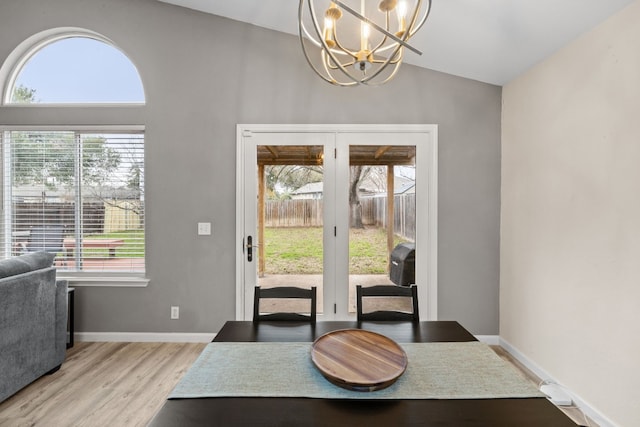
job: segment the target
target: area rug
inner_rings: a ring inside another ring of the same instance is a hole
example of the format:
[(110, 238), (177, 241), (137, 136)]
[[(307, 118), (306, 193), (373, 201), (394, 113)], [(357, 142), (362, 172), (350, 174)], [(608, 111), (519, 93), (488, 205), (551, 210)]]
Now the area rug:
[(169, 399), (217, 397), (299, 397), (333, 399), (471, 399), (544, 397), (539, 391), (484, 343), (476, 342), (452, 343), (408, 343), (402, 344), (408, 358), (408, 367), (404, 374), (390, 387), (372, 392), (360, 392), (343, 389), (327, 381), (316, 368), (310, 358), (311, 343), (214, 343), (209, 344), (171, 393)]

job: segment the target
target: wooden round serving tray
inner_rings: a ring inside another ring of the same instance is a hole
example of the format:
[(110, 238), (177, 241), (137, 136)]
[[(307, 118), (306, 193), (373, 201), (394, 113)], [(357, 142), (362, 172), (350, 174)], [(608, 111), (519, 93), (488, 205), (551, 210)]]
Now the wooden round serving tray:
[(406, 353), (396, 342), (385, 336), (374, 332), (360, 329), (346, 329), (331, 332), (321, 336), (312, 344), (311, 355), (312, 360), (323, 376), (333, 383), (346, 389), (358, 391), (373, 391), (385, 388), (394, 383), (405, 371), (408, 363)]

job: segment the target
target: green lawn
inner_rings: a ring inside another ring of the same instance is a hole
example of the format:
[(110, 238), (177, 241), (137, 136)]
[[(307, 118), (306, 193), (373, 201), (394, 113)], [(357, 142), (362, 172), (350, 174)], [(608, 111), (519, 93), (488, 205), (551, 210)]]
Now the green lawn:
[[(322, 274), (322, 227), (294, 228), (265, 228), (265, 269), (267, 274)], [(379, 228), (367, 228), (365, 229), (351, 229), (349, 242), (350, 274), (387, 274), (386, 230)], [(402, 242), (407, 240), (396, 237), (395, 244)]]
[[(267, 274), (322, 274), (322, 227), (289, 228), (270, 228), (265, 228), (265, 268)], [(387, 274), (386, 234), (385, 228), (367, 228), (365, 229), (351, 229), (349, 241), (350, 274)], [(121, 232), (87, 235), (86, 238), (123, 239), (125, 243), (116, 249), (116, 256), (130, 258), (144, 257), (145, 250), (144, 232), (140, 230), (130, 230)], [(84, 250), (84, 257), (108, 258), (108, 250), (88, 248)], [(396, 236), (394, 245), (406, 241)]]

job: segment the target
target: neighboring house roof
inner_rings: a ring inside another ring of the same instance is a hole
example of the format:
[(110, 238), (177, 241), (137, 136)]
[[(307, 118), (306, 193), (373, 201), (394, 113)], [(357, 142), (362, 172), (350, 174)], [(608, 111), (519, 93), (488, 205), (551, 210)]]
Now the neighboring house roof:
[[(403, 194), (415, 192), (415, 181), (408, 178), (396, 175), (394, 178), (394, 194)], [(319, 194), (323, 194), (323, 182), (315, 182), (306, 184), (291, 193), (291, 195)], [(361, 193), (369, 195), (382, 194), (386, 194), (386, 192), (381, 192), (379, 186), (369, 179), (365, 179), (365, 181), (360, 185), (359, 190)]]
[[(381, 186), (373, 177), (366, 177), (359, 187), (360, 193), (365, 193), (368, 195), (386, 195), (386, 191), (381, 190)], [(415, 181), (404, 176), (394, 175), (394, 194), (402, 194), (414, 192), (415, 191), (410, 191), (415, 185)]]
[(322, 193), (323, 191), (323, 182), (313, 182), (315, 183), (310, 183), (306, 184), (292, 192), (291, 194), (293, 195), (312, 194)]
[(415, 193), (415, 181), (402, 177), (396, 176), (394, 182), (394, 194), (400, 194)]

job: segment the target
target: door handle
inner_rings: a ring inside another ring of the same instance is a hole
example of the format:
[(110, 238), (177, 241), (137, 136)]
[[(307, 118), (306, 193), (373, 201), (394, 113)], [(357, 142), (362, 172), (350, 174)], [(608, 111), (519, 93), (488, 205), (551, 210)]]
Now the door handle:
[(247, 260), (248, 262), (252, 262), (253, 258), (253, 251), (252, 236), (248, 236), (247, 239), (246, 250), (247, 248)]

